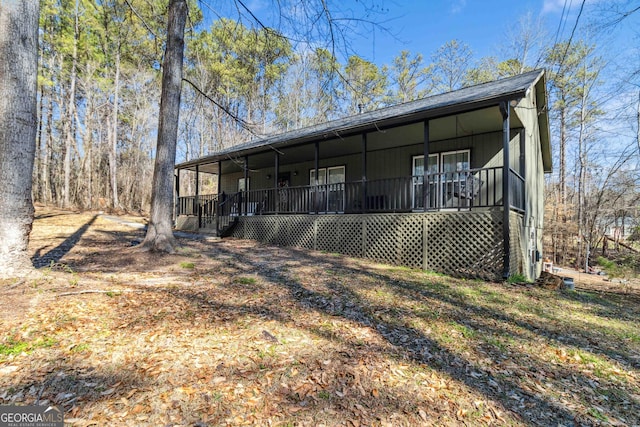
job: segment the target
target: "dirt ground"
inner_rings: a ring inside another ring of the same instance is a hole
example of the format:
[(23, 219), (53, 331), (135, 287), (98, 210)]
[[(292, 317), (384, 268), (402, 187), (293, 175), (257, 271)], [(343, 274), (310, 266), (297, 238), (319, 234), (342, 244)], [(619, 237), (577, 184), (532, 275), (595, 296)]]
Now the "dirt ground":
[(134, 248), (144, 237), (142, 218), (39, 208), (30, 246), (37, 273), (23, 280), (0, 281), (0, 404), (55, 404), (65, 409), (65, 423), (76, 426), (159, 426), (278, 425), (285, 426), (544, 425), (640, 425), (640, 288), (635, 284), (596, 283), (591, 277), (576, 276), (576, 292), (558, 292), (534, 287), (456, 279), (432, 273), (317, 252), (268, 246), (249, 241), (180, 234), (177, 254), (165, 255), (139, 252)]
[(591, 290), (601, 292), (607, 292), (623, 294), (627, 293), (631, 295), (636, 295), (640, 294), (640, 279), (634, 278), (625, 279), (613, 278), (609, 278), (605, 275), (589, 274), (573, 269), (564, 267), (558, 270), (555, 274), (564, 277), (570, 277), (574, 279), (574, 282), (578, 289)]

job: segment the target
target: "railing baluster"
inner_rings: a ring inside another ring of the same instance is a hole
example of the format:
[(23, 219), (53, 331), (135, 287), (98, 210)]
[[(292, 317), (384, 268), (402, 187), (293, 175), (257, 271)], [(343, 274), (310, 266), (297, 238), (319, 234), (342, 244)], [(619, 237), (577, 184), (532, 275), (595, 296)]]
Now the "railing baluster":
[[(498, 182), (509, 177), (503, 176), (502, 167), (491, 167), (455, 172), (432, 173), (425, 175), (372, 180), (281, 188), (260, 189), (236, 193), (223, 200), (216, 195), (200, 195), (197, 201), (196, 196), (183, 196), (178, 199), (178, 215), (197, 215), (200, 211), (204, 227), (217, 220), (221, 228), (230, 224), (231, 218), (243, 215), (309, 213), (329, 213), (402, 212), (414, 209), (437, 210), (447, 208), (462, 209), (497, 206), (501, 188)], [(513, 184), (509, 189), (513, 208), (524, 210), (524, 178), (509, 169)], [(429, 185), (427, 205), (423, 207), (422, 189), (425, 185)]]

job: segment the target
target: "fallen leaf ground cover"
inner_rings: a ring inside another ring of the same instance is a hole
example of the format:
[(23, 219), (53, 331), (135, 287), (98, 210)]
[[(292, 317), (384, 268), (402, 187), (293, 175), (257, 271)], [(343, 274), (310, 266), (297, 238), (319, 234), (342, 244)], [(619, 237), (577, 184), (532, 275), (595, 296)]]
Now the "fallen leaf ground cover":
[(26, 279), (0, 282), (0, 404), (54, 404), (64, 408), (66, 422), (72, 425), (155, 426), (279, 425), (284, 426), (521, 425), (640, 425), (640, 294), (636, 288), (598, 290), (597, 286), (561, 293), (537, 287), (458, 279), (437, 274), (323, 253), (262, 245), (251, 241), (179, 236), (180, 249), (172, 256), (136, 252), (132, 247), (144, 234), (126, 222), (141, 222), (135, 218), (124, 218), (119, 222), (97, 214), (38, 209), (31, 245), (38, 273)]

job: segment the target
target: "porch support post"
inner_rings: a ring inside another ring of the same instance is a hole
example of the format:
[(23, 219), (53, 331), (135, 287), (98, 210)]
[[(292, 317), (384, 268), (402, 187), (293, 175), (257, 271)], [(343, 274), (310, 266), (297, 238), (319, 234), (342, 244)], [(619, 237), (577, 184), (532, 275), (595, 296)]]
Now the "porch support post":
[(424, 131), (423, 129), (424, 136), (423, 153), (424, 157), (423, 176), (423, 210), (426, 212), (428, 209), (429, 196), (428, 173), (429, 146), (429, 121), (425, 119), (424, 124)]
[(195, 182), (195, 206), (197, 210), (197, 214), (198, 228), (201, 228), (202, 214), (200, 206), (199, 193), (199, 166), (200, 165), (196, 164), (195, 169), (195, 173), (196, 177)]
[(315, 210), (317, 214), (319, 211), (319, 193), (318, 189), (319, 179), (319, 142), (316, 140), (314, 150), (314, 157), (315, 179), (315, 183), (314, 181), (315, 189), (315, 195), (314, 200)]
[(274, 164), (275, 162), (274, 170), (275, 168), (274, 177), (274, 195), (275, 209), (276, 215), (279, 211), (279, 205), (280, 205), (278, 184), (279, 168), (279, 155), (277, 151), (275, 153), (275, 159)]
[(221, 183), (222, 167), (220, 159), (218, 162), (217, 175), (218, 173), (217, 190), (217, 194), (219, 197), (222, 192), (222, 181)]
[[(247, 204), (248, 206), (247, 194), (249, 187), (248, 178), (249, 180), (249, 170), (248, 155), (245, 155), (244, 160), (244, 189), (243, 194), (240, 195), (241, 208), (239, 209), (239, 213), (241, 216), (243, 211), (246, 216), (247, 212)], [(244, 212), (243, 210), (242, 208), (244, 208)]]
[(525, 146), (526, 140), (526, 129), (522, 128), (520, 131), (520, 158), (519, 156), (520, 163), (520, 167), (519, 172), (524, 179), (524, 183), (522, 191), (523, 191), (523, 200), (525, 204), (522, 208), (526, 210), (526, 177), (526, 144)]
[(362, 194), (362, 198), (361, 203), (362, 203), (361, 210), (362, 214), (366, 212), (367, 190), (367, 182), (366, 184), (367, 178), (367, 134), (363, 133), (361, 138), (362, 146), (362, 186), (361, 190)]
[(221, 189), (221, 180), (222, 170), (221, 159), (218, 162), (218, 170), (217, 193), (217, 199), (215, 203), (215, 226), (216, 232), (219, 232), (220, 218), (220, 202), (221, 204), (220, 196), (222, 192)]
[(503, 118), (503, 175), (502, 179), (503, 213), (503, 278), (506, 279), (510, 276), (510, 187), (510, 158), (509, 154), (510, 134), (510, 107), (508, 101), (503, 101), (498, 105)]

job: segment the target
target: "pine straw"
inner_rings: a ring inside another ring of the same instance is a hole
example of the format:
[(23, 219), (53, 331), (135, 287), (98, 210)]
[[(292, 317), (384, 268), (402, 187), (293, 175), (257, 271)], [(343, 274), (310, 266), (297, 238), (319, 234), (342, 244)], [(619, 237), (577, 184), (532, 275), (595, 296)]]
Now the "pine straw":
[[(462, 280), (328, 254), (273, 247), (242, 240), (211, 241), (181, 238), (177, 255), (163, 256), (132, 251), (129, 246), (142, 238), (141, 231), (92, 215), (47, 211), (36, 223), (32, 243), (39, 256), (53, 253), (39, 275), (18, 286), (8, 281), (1, 289), (4, 316), (0, 320), (0, 404), (52, 404), (64, 406), (66, 422), (75, 425), (205, 426), (212, 425), (390, 425), (640, 425), (640, 325), (637, 293), (583, 291), (560, 293), (539, 288)], [(70, 248), (67, 237), (92, 222)]]

